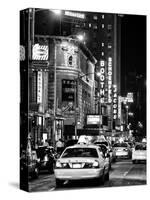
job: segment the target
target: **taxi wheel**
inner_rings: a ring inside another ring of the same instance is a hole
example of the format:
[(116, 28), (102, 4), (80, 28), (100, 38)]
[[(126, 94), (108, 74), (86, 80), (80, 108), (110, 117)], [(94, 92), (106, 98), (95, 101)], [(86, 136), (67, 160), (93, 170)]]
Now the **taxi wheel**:
[(132, 163), (135, 164), (136, 164), (137, 161), (136, 160), (132, 160)]
[(109, 181), (109, 170), (105, 176), (105, 180), (108, 181)]
[(103, 174), (100, 178), (100, 184), (103, 185), (105, 181), (105, 171), (104, 169)]

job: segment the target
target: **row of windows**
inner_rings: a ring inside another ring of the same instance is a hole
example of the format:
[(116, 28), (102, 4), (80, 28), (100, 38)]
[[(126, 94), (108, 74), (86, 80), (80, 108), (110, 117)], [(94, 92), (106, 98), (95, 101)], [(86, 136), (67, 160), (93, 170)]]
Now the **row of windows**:
[[(88, 28), (93, 28), (95, 30), (99, 29), (98, 28), (98, 24), (94, 24), (90, 23), (88, 24)], [(110, 32), (112, 29), (112, 25), (110, 24), (107, 25), (108, 32)], [(102, 30), (103, 29), (105, 28), (105, 24), (103, 22), (101, 25)]]
[[(112, 47), (112, 43), (108, 43), (107, 46), (108, 49), (111, 49)], [(93, 42), (93, 48), (96, 48), (97, 46), (97, 42)], [(103, 47), (106, 45), (102, 42), (101, 45)]]
[[(98, 20), (98, 16), (96, 15), (94, 15), (93, 18), (94, 20)], [(101, 17), (103, 20), (105, 18), (104, 14), (102, 14)]]

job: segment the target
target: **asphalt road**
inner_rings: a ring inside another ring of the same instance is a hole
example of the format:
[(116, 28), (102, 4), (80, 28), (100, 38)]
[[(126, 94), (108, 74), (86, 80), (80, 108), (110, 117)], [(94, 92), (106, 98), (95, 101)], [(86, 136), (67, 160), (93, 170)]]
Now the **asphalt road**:
[(110, 171), (110, 180), (104, 183), (106, 184), (99, 186), (95, 185), (95, 181), (66, 181), (62, 187), (63, 188), (56, 188), (55, 179), (55, 178), (54, 174), (51, 174), (51, 175), (46, 172), (41, 172), (38, 179), (32, 180), (29, 181), (29, 191), (31, 192), (46, 191), (61, 190), (80, 189), (78, 188), (88, 189), (94, 187), (108, 187), (121, 186), (140, 185), (145, 185), (146, 183), (146, 164), (142, 163), (138, 164), (132, 164), (131, 160), (118, 160), (117, 162), (112, 164), (112, 168)]

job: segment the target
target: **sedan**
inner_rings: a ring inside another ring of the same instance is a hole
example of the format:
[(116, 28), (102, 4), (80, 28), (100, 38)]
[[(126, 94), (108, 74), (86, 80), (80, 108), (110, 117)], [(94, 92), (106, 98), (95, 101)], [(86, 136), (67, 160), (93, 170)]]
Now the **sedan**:
[(146, 161), (146, 156), (147, 158), (146, 153), (147, 153), (146, 150), (146, 144), (144, 143), (139, 143), (137, 144), (136, 144), (132, 152), (132, 162), (135, 163), (139, 162), (140, 161)]
[(122, 142), (123, 143), (115, 143), (113, 146), (113, 156), (115, 162), (117, 158), (131, 158), (131, 150), (130, 146), (126, 143)]
[(56, 186), (58, 187), (62, 185), (64, 181), (69, 180), (77, 180), (94, 179), (99, 183), (103, 184), (105, 180), (109, 180), (109, 164), (108, 159), (105, 158), (101, 150), (98, 146), (90, 144), (91, 145), (83, 144), (77, 144), (73, 146), (71, 146), (66, 148), (58, 160), (57, 159), (56, 165), (54, 171), (56, 179)]

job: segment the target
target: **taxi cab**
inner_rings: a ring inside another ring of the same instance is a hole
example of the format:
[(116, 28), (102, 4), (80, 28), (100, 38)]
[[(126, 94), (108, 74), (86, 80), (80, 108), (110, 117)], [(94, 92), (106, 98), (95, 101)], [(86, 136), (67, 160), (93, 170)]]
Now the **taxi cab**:
[(145, 161), (145, 163), (147, 158), (146, 143), (137, 143), (133, 149), (132, 152), (132, 160), (133, 164), (137, 163), (141, 161)]
[(78, 143), (78, 144), (71, 146), (67, 147), (63, 152), (58, 160), (57, 159), (56, 165), (54, 171), (56, 179), (56, 187), (58, 187), (62, 185), (64, 181), (69, 180), (75, 180), (90, 179), (94, 179), (99, 183), (103, 184), (105, 180), (109, 180), (109, 164), (108, 159), (105, 159), (101, 150), (101, 148), (96, 145), (84, 143)]

